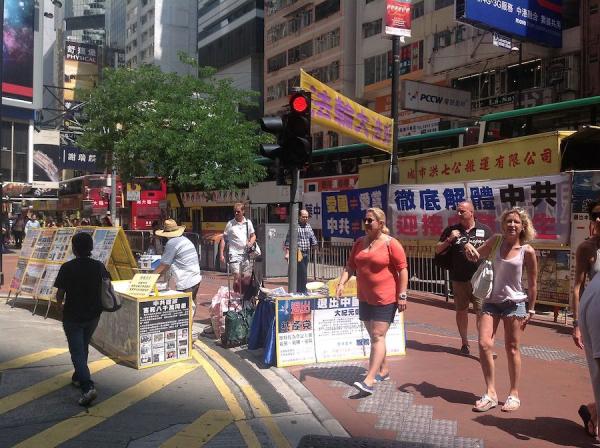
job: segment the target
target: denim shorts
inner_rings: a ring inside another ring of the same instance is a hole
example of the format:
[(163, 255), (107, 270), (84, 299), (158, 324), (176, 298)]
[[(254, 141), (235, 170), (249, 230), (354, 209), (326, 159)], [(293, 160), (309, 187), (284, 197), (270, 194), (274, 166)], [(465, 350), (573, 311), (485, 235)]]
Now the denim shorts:
[(388, 305), (372, 305), (366, 302), (360, 301), (359, 304), (359, 319), (362, 321), (373, 321), (386, 322), (391, 324), (394, 320), (397, 308), (397, 303), (393, 303)]
[(514, 302), (506, 299), (506, 301), (495, 303), (484, 302), (482, 310), (482, 313), (491, 315), (494, 317), (506, 317), (527, 318), (527, 302)]

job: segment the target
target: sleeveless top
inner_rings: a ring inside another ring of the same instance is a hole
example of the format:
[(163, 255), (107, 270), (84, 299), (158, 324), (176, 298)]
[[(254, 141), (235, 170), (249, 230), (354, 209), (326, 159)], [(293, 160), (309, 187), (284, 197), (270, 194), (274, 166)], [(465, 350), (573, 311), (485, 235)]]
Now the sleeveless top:
[(522, 282), (523, 264), (526, 245), (522, 245), (517, 256), (507, 260), (500, 257), (500, 247), (496, 252), (493, 262), (494, 275), (492, 292), (486, 302), (491, 303), (500, 303), (506, 301), (511, 301), (516, 303), (527, 301), (527, 294), (523, 289)]

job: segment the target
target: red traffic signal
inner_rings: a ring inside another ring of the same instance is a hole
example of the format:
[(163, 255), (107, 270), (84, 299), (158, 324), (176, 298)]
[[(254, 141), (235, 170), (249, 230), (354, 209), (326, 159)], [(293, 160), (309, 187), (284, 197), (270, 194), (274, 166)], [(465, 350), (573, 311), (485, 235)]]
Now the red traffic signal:
[(297, 113), (304, 113), (308, 110), (309, 106), (309, 102), (307, 98), (301, 93), (297, 93), (291, 97), (290, 101), (290, 105), (292, 110)]

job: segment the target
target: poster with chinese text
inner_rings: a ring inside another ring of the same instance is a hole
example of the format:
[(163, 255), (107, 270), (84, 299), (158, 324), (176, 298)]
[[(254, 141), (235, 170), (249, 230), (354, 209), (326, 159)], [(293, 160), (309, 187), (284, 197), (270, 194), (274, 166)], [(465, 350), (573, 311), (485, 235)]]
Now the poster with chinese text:
[(41, 260), (46, 260), (52, 245), (56, 230), (55, 228), (43, 228), (40, 233), (36, 242), (31, 258)]
[(312, 314), (315, 299), (278, 298), (276, 301), (276, 332), (277, 366), (280, 367), (294, 365), (311, 363), (316, 361), (315, 353)]
[(47, 257), (48, 261), (53, 261), (60, 262), (65, 260), (70, 252), (71, 248), (71, 240), (76, 228), (71, 227), (57, 228), (56, 231), (53, 243)]
[(39, 236), (41, 232), (41, 228), (33, 228), (28, 230), (26, 235), (22, 243), (22, 247), (21, 251), (20, 256), (26, 258), (30, 258), (35, 248), (36, 243)]
[(45, 262), (41, 261), (29, 261), (26, 268), (20, 288), (21, 292), (24, 292), (33, 295), (39, 281), (43, 274), (45, 266)]
[(22, 280), (28, 263), (28, 259), (23, 257), (19, 257), (16, 267), (16, 269), (11, 282), (10, 287), (10, 291), (19, 291), (21, 286)]
[(40, 298), (54, 299), (56, 292), (56, 288), (54, 288), (54, 283), (60, 269), (61, 264), (49, 264), (45, 266), (45, 269), (38, 283), (34, 292), (34, 295)]

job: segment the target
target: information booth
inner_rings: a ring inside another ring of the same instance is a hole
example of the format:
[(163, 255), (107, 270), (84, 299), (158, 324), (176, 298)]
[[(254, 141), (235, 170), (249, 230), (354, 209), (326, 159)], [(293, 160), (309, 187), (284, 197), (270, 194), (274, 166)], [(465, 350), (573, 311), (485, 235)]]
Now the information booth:
[(94, 241), (93, 258), (102, 262), (110, 273), (116, 293), (122, 298), (122, 306), (117, 312), (103, 312), (91, 343), (112, 358), (139, 369), (191, 358), (191, 327), (192, 323), (191, 294), (174, 291), (157, 291), (156, 284), (159, 275), (137, 273), (137, 265), (122, 228), (113, 227), (72, 227), (68, 228), (53, 228), (31, 229), (24, 240), (16, 271), (11, 281), (8, 300), (12, 300), (13, 308), (22, 295), (35, 299), (34, 314), (40, 301), (47, 301), (46, 317), (51, 305), (55, 300), (56, 290), (53, 286), (61, 264), (74, 258), (71, 248), (71, 239), (76, 233), (85, 232), (90, 234)]

